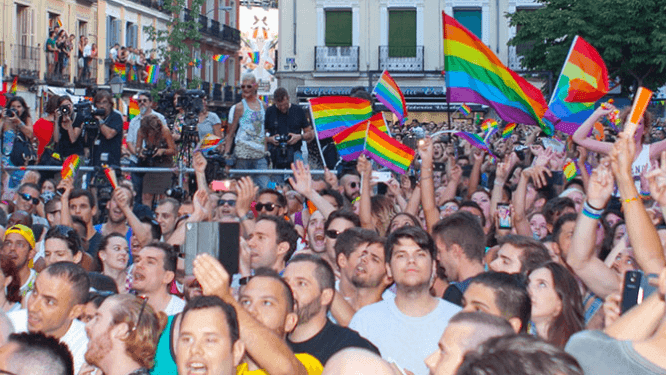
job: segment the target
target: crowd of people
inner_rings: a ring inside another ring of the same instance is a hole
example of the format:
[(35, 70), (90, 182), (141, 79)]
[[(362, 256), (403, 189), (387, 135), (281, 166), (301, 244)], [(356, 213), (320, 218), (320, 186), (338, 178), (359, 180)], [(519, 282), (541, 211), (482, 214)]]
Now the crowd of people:
[(47, 65), (47, 77), (56, 77), (69, 76), (69, 68), (72, 57), (72, 53), (76, 53), (74, 57), (76, 62), (78, 80), (85, 80), (90, 78), (90, 70), (91, 62), (98, 58), (98, 50), (95, 43), (90, 44), (87, 36), (81, 35), (77, 44), (76, 37), (73, 33), (68, 35), (67, 31), (57, 25), (49, 29), (49, 34), (45, 44), (45, 49)]
[[(242, 75), (243, 100), (232, 108), (227, 129), (206, 113), (193, 123), (210, 125), (194, 131), (218, 135), (223, 171), (211, 167), (221, 161), (195, 149), (190, 154), (195, 183), (190, 192), (162, 197), (170, 179), (156, 174), (123, 177), (103, 205), (94, 189), (82, 189), (80, 179), (48, 177), (33, 171), (6, 175), (6, 197), (0, 204), (0, 224), (4, 232), (0, 258), (0, 309), (0, 369), (14, 374), (253, 374), (587, 374), (663, 374), (666, 333), (666, 223), (666, 143), (663, 131), (647, 112), (634, 135), (605, 126), (603, 138), (590, 130), (616, 108), (600, 107), (571, 137), (558, 133), (549, 138), (539, 127), (518, 125), (511, 135), (489, 137), (491, 155), (445, 129), (481, 132), (478, 124), (455, 125), (411, 122), (389, 126), (393, 136), (416, 148), (417, 155), (408, 172), (379, 183), (374, 173), (381, 168), (363, 156), (315, 174), (302, 151), (313, 144), (314, 130), (298, 105), (291, 104), (285, 89), (276, 91), (275, 104), (268, 107), (256, 97), (257, 82), (251, 75)], [(125, 131), (108, 93), (98, 92), (94, 104), (106, 112), (100, 116), (100, 148), (92, 157), (111, 164), (120, 162), (122, 137), (138, 165), (148, 150), (157, 165), (173, 165), (180, 131), (170, 128), (148, 94), (139, 94), (140, 113)], [(76, 122), (56, 109), (51, 137), (40, 137), (40, 127), (23, 117), (28, 109), (17, 98), (3, 113), (3, 162), (11, 163), (7, 137), (37, 137), (47, 151), (50, 141), (77, 140)], [(206, 253), (188, 254), (188, 230), (203, 222), (218, 222), (239, 229), (238, 264)], [(285, 160), (291, 171), (288, 177), (263, 175), (225, 176), (224, 168), (267, 169)], [(562, 172), (572, 162), (577, 176)]]
[(156, 54), (154, 51), (149, 55), (139, 48), (121, 46), (117, 43), (109, 50), (109, 57), (114, 64), (125, 64), (126, 76), (129, 81), (145, 82), (147, 75), (146, 67), (150, 64), (157, 64)]

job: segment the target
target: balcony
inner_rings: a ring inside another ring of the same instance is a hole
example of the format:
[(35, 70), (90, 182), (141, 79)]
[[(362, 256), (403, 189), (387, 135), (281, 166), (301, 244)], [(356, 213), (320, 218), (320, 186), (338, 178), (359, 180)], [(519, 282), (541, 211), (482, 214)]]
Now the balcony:
[(112, 59), (106, 59), (104, 63), (105, 67), (105, 81), (108, 81), (114, 74), (118, 74), (122, 77), (124, 74), (125, 88), (127, 88), (141, 91), (153, 89), (154, 85), (153, 84), (145, 83), (145, 71), (138, 66), (134, 66), (127, 64), (124, 67), (124, 72), (120, 64), (117, 68)]
[(186, 8), (183, 9), (184, 18), (183, 16), (183, 21), (188, 22), (193, 20), (190, 9)]
[(211, 90), (211, 86), (210, 82), (205, 81), (201, 83), (201, 90), (204, 91), (204, 92), (209, 99), (211, 97), (210, 92), (211, 94), (210, 88)]
[(98, 66), (101, 60), (99, 59), (92, 59), (88, 64), (86, 69), (81, 69), (77, 68), (77, 77), (75, 82), (78, 86), (82, 86), (86, 87), (89, 86), (93, 86), (97, 84), (97, 76)]
[(222, 101), (223, 99), (222, 85), (217, 83), (213, 85), (212, 97), (211, 95), (211, 97), (213, 101)]
[(236, 46), (240, 47), (240, 42), (241, 40), (240, 35), (240, 31), (237, 29), (229, 26), (225, 24), (226, 25), (223, 25), (222, 35), (222, 39), (225, 41), (230, 43)]
[(9, 74), (20, 77), (18, 79), (35, 80), (39, 79), (40, 65), (40, 56), (41, 48), (22, 45), (14, 45), (12, 49), (13, 51), (12, 65)]
[(322, 46), (315, 46), (315, 70), (319, 72), (355, 72), (359, 70), (359, 47), (357, 46), (334, 47)]
[(379, 46), (379, 70), (383, 70), (387, 69), (393, 72), (422, 72), (424, 69), (424, 50), (423, 46), (403, 47)]
[(199, 31), (202, 33), (208, 33), (208, 17), (203, 15), (199, 15)]
[(212, 36), (219, 38), (221, 34), (220, 29), (220, 25), (219, 21), (213, 20), (211, 19), (210, 23), (210, 27), (208, 31), (208, 33)]

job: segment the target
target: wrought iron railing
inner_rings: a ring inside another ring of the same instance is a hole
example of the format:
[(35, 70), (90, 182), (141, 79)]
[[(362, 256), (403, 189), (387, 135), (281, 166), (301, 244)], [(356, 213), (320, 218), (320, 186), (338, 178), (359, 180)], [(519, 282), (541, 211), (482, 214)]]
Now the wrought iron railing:
[(424, 47), (422, 46), (399, 47), (389, 46), (379, 46), (379, 70), (387, 69), (391, 71), (401, 71), (405, 72), (422, 71), (424, 70)]
[(315, 46), (315, 70), (324, 72), (349, 71), (359, 71), (359, 47), (357, 46), (331, 47), (327, 46)]

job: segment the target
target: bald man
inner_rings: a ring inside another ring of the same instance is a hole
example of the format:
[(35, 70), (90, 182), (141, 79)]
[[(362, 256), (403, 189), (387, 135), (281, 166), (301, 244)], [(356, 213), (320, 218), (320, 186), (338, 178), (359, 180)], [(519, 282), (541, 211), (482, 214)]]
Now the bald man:
[(386, 361), (376, 354), (365, 349), (357, 348), (348, 348), (338, 352), (330, 358), (327, 362), (322, 375), (335, 375), (344, 374), (367, 375), (398, 375), (399, 373)]

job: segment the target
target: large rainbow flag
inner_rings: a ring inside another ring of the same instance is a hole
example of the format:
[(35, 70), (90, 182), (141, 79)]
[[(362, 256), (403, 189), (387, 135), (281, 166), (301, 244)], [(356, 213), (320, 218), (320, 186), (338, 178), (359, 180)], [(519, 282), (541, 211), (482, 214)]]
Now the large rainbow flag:
[(372, 110), (371, 103), (365, 99), (343, 96), (327, 96), (309, 99), (311, 113), (315, 129), (319, 139), (323, 139), (331, 137), (343, 130), (360, 122), (369, 119), (372, 114)]
[(231, 56), (227, 55), (217, 54), (212, 56), (212, 59), (217, 62), (223, 63)]
[(398, 117), (400, 123), (403, 123), (408, 114), (405, 98), (399, 87), (390, 75), (388, 71), (385, 70), (382, 74), (373, 90), (373, 92), (378, 100), (383, 103), (386, 107)]
[(368, 124), (366, 132), (366, 141), (364, 153), (374, 160), (378, 163), (398, 173), (403, 174), (408, 170), (415, 155), (415, 151), (409, 147), (402, 144), (377, 128), (373, 124)]
[(595, 102), (602, 98), (609, 91), (608, 74), (604, 61), (594, 47), (587, 42), (581, 37), (575, 36), (564, 64), (544, 118), (546, 123), (563, 132), (572, 135), (576, 130), (593, 112)]
[(514, 122), (541, 126), (548, 134), (552, 134), (552, 130), (541, 120), (547, 108), (545, 100), (540, 90), (532, 85), (513, 71), (506, 67), (488, 47), (472, 33), (451, 17), (442, 12), (443, 18), (443, 26), (445, 69), (447, 92), (447, 99), (453, 102), (469, 102), (487, 105), (495, 109), (500, 118), (508, 122)]

